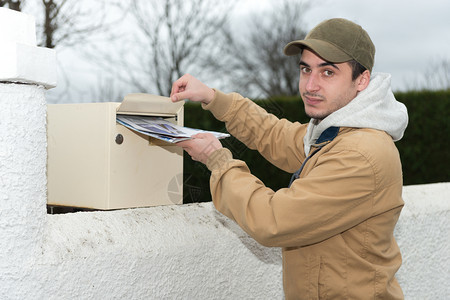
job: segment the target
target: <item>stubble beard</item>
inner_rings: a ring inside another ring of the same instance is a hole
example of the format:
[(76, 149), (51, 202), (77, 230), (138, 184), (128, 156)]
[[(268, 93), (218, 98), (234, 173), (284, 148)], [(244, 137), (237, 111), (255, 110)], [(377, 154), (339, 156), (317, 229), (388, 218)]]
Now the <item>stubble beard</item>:
[[(316, 113), (308, 113), (307, 109), (306, 102), (304, 102), (305, 108), (305, 112), (306, 114), (309, 118), (317, 120), (317, 124), (318, 123), (324, 119), (329, 115), (332, 113), (327, 111), (323, 113), (318, 112)], [(323, 95), (306, 92), (305, 91), (302, 95), (303, 97), (307, 97), (307, 96), (316, 98), (320, 98), (322, 101), (326, 101), (327, 100)]]
[[(301, 94), (304, 96), (308, 96), (318, 98), (325, 102), (328, 102), (329, 107), (324, 111), (320, 112), (307, 112), (307, 108), (305, 103), (305, 112), (308, 117), (312, 119), (315, 119), (317, 124), (336, 111), (347, 105), (348, 103), (352, 101), (354, 97), (350, 97), (350, 95), (342, 95), (339, 97), (330, 101), (325, 97), (322, 95), (305, 92), (305, 93)], [(341, 100), (344, 99), (344, 101)]]

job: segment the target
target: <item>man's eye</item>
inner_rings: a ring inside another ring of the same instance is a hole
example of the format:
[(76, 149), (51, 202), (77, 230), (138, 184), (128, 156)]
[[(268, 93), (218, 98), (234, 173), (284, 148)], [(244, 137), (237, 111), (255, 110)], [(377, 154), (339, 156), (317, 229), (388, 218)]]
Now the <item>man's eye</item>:
[(310, 73), (310, 69), (307, 67), (301, 67), (300, 69), (302, 73)]
[(330, 70), (326, 70), (323, 72), (325, 76), (329, 77), (333, 75), (334, 73), (334, 72)]

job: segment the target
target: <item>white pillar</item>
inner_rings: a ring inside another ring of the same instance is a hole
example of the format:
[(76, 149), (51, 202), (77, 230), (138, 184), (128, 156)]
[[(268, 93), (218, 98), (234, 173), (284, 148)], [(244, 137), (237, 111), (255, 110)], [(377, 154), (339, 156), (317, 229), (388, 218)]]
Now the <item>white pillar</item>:
[(27, 279), (31, 281), (39, 275), (33, 271), (33, 264), (41, 247), (46, 218), (46, 112), (45, 89), (56, 86), (56, 62), (54, 50), (36, 47), (34, 19), (27, 15), (4, 8), (0, 8), (0, 299), (21, 299), (23, 290), (20, 283)]

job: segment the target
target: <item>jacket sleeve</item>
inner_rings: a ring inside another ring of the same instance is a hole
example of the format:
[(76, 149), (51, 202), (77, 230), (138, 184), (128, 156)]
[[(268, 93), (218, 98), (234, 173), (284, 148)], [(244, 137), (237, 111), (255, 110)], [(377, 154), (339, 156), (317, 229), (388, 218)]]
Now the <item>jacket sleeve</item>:
[(222, 213), (235, 221), (251, 236), (260, 243), (266, 246), (281, 247), (295, 247), (304, 246), (319, 242), (342, 232), (369, 218), (373, 213), (372, 204), (375, 185), (373, 170), (370, 164), (364, 156), (355, 151), (348, 151), (335, 153), (329, 152), (322, 154), (311, 171), (306, 177), (295, 180), (290, 188), (281, 189), (275, 192), (264, 185), (259, 179), (252, 175), (244, 162), (233, 159), (228, 149), (221, 149), (213, 153), (209, 159), (207, 165), (212, 172), (210, 183), (214, 205)]
[(300, 166), (305, 157), (303, 147), (303, 137), (306, 131), (307, 125), (303, 125), (297, 122), (293, 123), (285, 119), (279, 119), (272, 114), (267, 113), (264, 109), (256, 104), (252, 101), (236, 93), (226, 94), (216, 90), (215, 97), (211, 103), (207, 105), (202, 105), (204, 109), (210, 110), (217, 119), (225, 122), (228, 132), (245, 144), (248, 148), (258, 150), (264, 158), (279, 168), (287, 172), (295, 172)]

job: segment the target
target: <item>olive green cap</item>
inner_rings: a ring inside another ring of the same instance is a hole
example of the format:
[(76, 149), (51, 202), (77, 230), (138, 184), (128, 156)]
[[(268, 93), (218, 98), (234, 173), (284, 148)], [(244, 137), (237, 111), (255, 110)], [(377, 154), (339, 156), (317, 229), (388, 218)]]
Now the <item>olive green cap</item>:
[(293, 41), (287, 44), (284, 49), (284, 53), (290, 56), (300, 54), (304, 48), (308, 48), (325, 60), (332, 63), (341, 63), (354, 59), (371, 72), (374, 64), (375, 47), (367, 32), (359, 25), (345, 19), (339, 18), (335, 18), (324, 21), (319, 24), (308, 33), (304, 40), (299, 40)]

